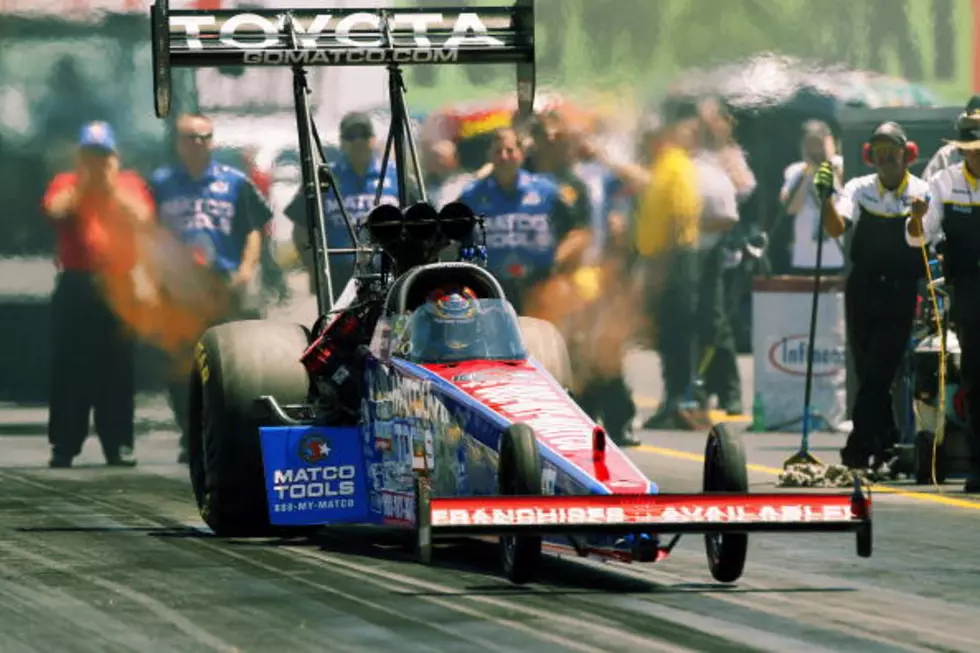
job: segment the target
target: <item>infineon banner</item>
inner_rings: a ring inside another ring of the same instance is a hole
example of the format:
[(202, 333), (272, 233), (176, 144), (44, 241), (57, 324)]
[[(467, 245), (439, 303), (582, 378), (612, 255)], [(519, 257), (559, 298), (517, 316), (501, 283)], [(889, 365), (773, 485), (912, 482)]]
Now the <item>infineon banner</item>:
[[(801, 429), (807, 361), (809, 327), (814, 279), (805, 277), (756, 278), (753, 291), (753, 337), (755, 392), (760, 393), (764, 408), (766, 429), (794, 431)], [(846, 420), (846, 364), (843, 277), (832, 277), (821, 281), (814, 347), (812, 405), (813, 411), (834, 426)], [(823, 426), (817, 421), (814, 428)]]

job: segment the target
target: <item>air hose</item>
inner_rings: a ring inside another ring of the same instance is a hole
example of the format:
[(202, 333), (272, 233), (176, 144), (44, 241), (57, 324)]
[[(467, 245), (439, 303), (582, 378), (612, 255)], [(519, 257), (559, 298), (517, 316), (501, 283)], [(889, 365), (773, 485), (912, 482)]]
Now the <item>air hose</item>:
[(927, 286), (937, 330), (936, 334), (939, 341), (938, 382), (938, 411), (933, 442), (933, 450), (931, 460), (931, 479), (933, 486), (940, 487), (937, 481), (936, 470), (939, 449), (944, 439), (946, 416), (946, 339), (944, 333), (942, 321), (938, 308), (938, 300), (928, 256), (925, 238), (923, 237), (920, 245), (927, 278)]

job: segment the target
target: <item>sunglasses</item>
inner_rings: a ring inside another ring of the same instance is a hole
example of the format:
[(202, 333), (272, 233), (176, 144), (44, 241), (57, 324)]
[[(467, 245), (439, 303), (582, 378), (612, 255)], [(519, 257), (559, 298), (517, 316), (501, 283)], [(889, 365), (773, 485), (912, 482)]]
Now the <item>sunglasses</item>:
[(366, 139), (370, 139), (373, 135), (370, 130), (364, 129), (356, 129), (343, 133), (340, 138), (345, 141), (350, 141)]
[(206, 143), (211, 141), (213, 134), (211, 133), (197, 133), (183, 132), (179, 134), (180, 138), (197, 143)]
[(873, 154), (896, 154), (901, 152), (903, 148), (899, 145), (894, 143), (873, 143), (870, 148)]

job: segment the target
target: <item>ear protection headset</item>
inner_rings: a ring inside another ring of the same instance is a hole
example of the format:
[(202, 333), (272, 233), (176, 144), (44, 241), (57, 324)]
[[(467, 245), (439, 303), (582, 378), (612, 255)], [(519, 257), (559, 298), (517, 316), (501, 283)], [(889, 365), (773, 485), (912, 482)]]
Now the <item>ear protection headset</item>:
[(917, 144), (913, 141), (908, 140), (903, 128), (898, 123), (892, 122), (885, 122), (878, 126), (874, 131), (868, 141), (863, 144), (862, 151), (862, 157), (865, 163), (870, 166), (875, 165), (871, 153), (871, 143), (880, 138), (886, 138), (893, 141), (899, 141), (904, 148), (904, 161), (907, 166), (912, 165), (917, 159), (919, 155), (919, 150)]

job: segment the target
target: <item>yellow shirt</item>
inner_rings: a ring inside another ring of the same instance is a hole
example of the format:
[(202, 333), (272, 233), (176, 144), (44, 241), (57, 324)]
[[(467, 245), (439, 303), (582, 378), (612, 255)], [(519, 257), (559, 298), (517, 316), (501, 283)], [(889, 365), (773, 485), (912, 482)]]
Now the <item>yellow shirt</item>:
[(636, 242), (638, 251), (642, 256), (649, 257), (660, 254), (676, 246), (696, 247), (699, 237), (699, 227), (702, 203), (697, 183), (697, 170), (689, 154), (683, 148), (667, 147), (654, 162), (651, 171), (651, 181), (641, 197), (636, 224)]

